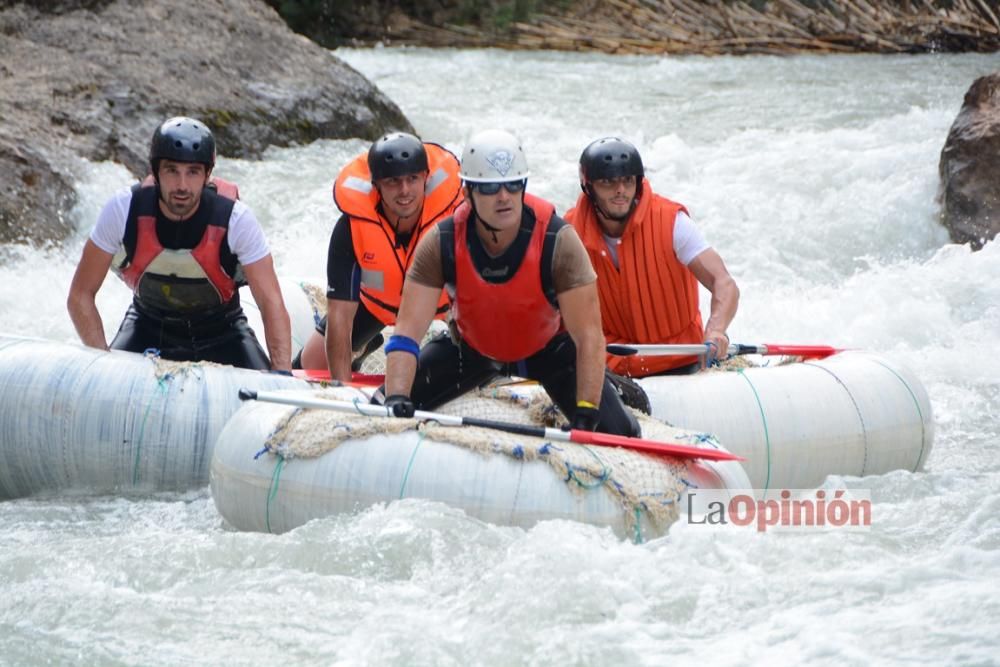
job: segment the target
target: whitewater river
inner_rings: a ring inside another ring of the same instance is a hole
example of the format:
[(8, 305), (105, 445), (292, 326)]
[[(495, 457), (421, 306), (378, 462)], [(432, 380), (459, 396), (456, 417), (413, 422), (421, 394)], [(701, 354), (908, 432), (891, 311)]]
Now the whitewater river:
[[(936, 220), (939, 152), (970, 82), (998, 67), (996, 56), (668, 58), (460, 51), (375, 49), (336, 51), (396, 101), (423, 136), (458, 151), (471, 132), (488, 126), (509, 129), (522, 138), (533, 173), (528, 188), (565, 210), (577, 196), (576, 159), (590, 139), (620, 133), (640, 146), (654, 188), (684, 203), (738, 280), (743, 296), (731, 337), (741, 342), (816, 343), (871, 350), (913, 368), (931, 395), (937, 436), (925, 469), (848, 481), (873, 493), (873, 524), (870, 532), (782, 534), (676, 526), (668, 537), (641, 545), (618, 541), (608, 530), (565, 522), (546, 522), (528, 530), (484, 524), (446, 506), (412, 500), (319, 521), (278, 537), (227, 530), (206, 489), (154, 498), (62, 497), (0, 502), (0, 664), (138, 665), (307, 664), (340, 665), (456, 665), (889, 664), (998, 664), (1000, 648), (1000, 243), (976, 253), (950, 242)], [(336, 217), (329, 191), (335, 173), (367, 144), (353, 139), (269, 151), (261, 163), (221, 159), (217, 174), (236, 180), (270, 236), (279, 273), (323, 282), (327, 236)], [(42, 249), (0, 245), (0, 310), (4, 332), (76, 340), (63, 304), (76, 261), (102, 202), (130, 179), (118, 165), (76, 164), (82, 203), (73, 213), (81, 231), (60, 246)], [(109, 336), (114, 333), (129, 296), (110, 279), (98, 298)]]

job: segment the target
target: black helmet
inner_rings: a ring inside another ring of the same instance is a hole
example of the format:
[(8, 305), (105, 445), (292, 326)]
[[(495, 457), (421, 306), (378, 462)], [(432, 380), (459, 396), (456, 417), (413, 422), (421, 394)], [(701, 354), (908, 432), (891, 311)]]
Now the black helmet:
[(367, 159), (372, 180), (401, 176), (428, 170), (428, 161), (426, 152), (421, 140), (412, 134), (397, 132), (385, 135), (374, 142), (369, 150)]
[(626, 176), (636, 176), (640, 183), (644, 175), (644, 167), (638, 151), (631, 143), (615, 137), (606, 137), (593, 142), (585, 148), (580, 158), (581, 175), (584, 181), (588, 183), (597, 179), (608, 179)]
[(207, 126), (197, 120), (186, 117), (174, 117), (166, 121), (155, 130), (150, 149), (150, 161), (154, 174), (157, 174), (159, 160), (166, 159), (182, 162), (203, 163), (209, 171), (214, 167), (216, 154), (214, 136)]

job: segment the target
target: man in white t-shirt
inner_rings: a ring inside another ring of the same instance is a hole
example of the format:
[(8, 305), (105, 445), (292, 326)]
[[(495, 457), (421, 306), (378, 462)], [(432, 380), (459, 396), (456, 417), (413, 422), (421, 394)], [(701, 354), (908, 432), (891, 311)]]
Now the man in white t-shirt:
[[(105, 205), (84, 249), (70, 288), (67, 307), (80, 339), (88, 346), (108, 350), (102, 320), (94, 300), (110, 268), (133, 290), (133, 300), (110, 348), (142, 353), (154, 349), (162, 358), (183, 361), (211, 361), (245, 368), (290, 370), (290, 324), (264, 233), (253, 213), (239, 200), (236, 185), (210, 177), (215, 161), (215, 140), (210, 130), (199, 121), (184, 117), (169, 118), (154, 132), (150, 152), (152, 178), (113, 196)], [(262, 314), (270, 359), (248, 325), (239, 301), (239, 286), (248, 284)]]
[[(580, 159), (580, 180), (583, 193), (565, 218), (574, 226), (583, 241), (597, 274), (603, 329), (608, 343), (664, 344), (708, 343), (714, 357), (725, 357), (729, 343), (726, 331), (738, 308), (739, 290), (719, 254), (706, 243), (682, 205), (655, 194), (646, 180), (641, 156), (631, 143), (610, 136), (593, 142), (583, 152)], [(627, 377), (695, 372), (701, 365), (697, 357), (657, 356), (608, 356), (609, 369)], [(703, 326), (699, 311), (698, 282), (712, 293), (709, 321)]]

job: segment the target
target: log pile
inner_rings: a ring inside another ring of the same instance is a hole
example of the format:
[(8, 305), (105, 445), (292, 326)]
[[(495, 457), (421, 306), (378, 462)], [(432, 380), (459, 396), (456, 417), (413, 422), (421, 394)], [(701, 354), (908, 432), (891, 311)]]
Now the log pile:
[(1000, 9), (997, 0), (900, 0), (893, 2), (874, 0), (766, 0), (762, 2), (711, 0), (583, 0), (558, 13), (539, 13), (500, 32), (450, 24), (433, 26), (406, 18), (396, 21), (390, 36), (392, 42), (439, 47), (487, 47), (652, 54), (705, 54), (886, 53), (913, 53), (969, 51), (990, 52), (1000, 49)]

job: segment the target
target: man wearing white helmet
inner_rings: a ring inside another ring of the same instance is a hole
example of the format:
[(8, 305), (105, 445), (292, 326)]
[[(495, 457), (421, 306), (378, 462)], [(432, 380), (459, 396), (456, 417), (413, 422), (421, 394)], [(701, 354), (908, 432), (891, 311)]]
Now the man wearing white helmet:
[[(595, 273), (576, 231), (556, 215), (551, 204), (525, 192), (529, 170), (520, 142), (508, 132), (489, 130), (474, 135), (464, 148), (461, 165), (465, 199), (453, 215), (428, 232), (419, 243), (405, 281), (395, 332), (387, 345), (386, 403), (397, 416), (412, 416), (415, 409), (431, 409), (504, 373), (538, 380), (575, 428), (633, 436), (641, 434), (637, 423), (605, 376), (604, 347)], [(451, 335), (439, 336), (420, 350), (418, 343), (434, 317), (442, 286), (449, 295)]]

